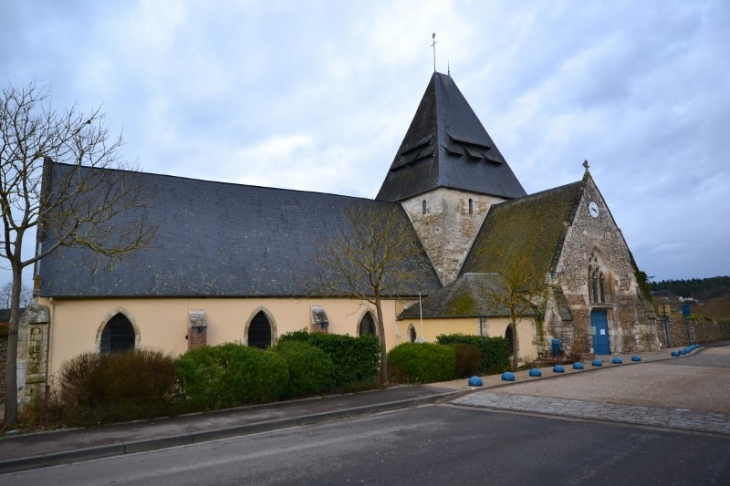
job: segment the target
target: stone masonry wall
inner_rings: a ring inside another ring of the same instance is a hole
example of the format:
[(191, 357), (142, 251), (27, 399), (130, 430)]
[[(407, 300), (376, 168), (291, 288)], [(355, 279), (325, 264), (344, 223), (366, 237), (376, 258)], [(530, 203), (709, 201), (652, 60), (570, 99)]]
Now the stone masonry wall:
[[(562, 321), (554, 316), (548, 324), (555, 336), (562, 339), (567, 351), (574, 347), (576, 352), (589, 352), (592, 345), (591, 322), (591, 311), (595, 309), (607, 311), (611, 353), (657, 349), (659, 344), (656, 329), (647, 314), (643, 298), (640, 294), (625, 241), (604, 200), (590, 177), (574, 219), (570, 224), (557, 268), (558, 278), (573, 315), (573, 321)], [(605, 274), (605, 303), (591, 303), (589, 292), (589, 269), (591, 265), (598, 266)], [(589, 214), (588, 205), (594, 201), (599, 209), (599, 216), (595, 219)]]
[[(706, 343), (730, 340), (730, 320), (711, 321), (699, 320), (689, 320), (689, 331), (691, 343)], [(664, 322), (662, 318), (656, 319), (656, 331), (662, 347), (681, 347), (688, 345), (687, 322), (683, 319), (669, 319), (667, 325), (669, 337), (669, 346), (667, 346), (667, 342)]]
[[(440, 188), (430, 192), (407, 200), (402, 203), (443, 285), (453, 282), (457, 277), (466, 256), (489, 210), (493, 204), (504, 201), (503, 199), (444, 188)], [(425, 200), (426, 212), (422, 207)]]

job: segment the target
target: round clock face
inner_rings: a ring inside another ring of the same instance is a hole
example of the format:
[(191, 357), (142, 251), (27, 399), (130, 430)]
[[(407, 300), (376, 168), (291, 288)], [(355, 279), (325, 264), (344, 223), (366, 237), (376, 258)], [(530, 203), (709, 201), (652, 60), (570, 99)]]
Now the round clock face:
[(590, 215), (594, 218), (597, 218), (599, 215), (599, 209), (596, 203), (594, 202), (590, 202), (588, 207)]

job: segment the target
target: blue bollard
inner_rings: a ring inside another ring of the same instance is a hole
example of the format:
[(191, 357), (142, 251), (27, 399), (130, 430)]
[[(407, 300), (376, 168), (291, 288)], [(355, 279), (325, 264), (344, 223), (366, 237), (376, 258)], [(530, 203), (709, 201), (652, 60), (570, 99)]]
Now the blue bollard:
[(612, 363), (615, 364), (622, 364), (623, 362), (621, 358), (619, 357), (615, 357), (612, 359)]
[(531, 377), (541, 377), (542, 375), (541, 371), (537, 368), (532, 368), (531, 370), (530, 368), (529, 375)]
[(631, 358), (632, 361), (634, 362), (638, 362), (642, 361), (641, 357), (638, 355), (633, 355)]
[(555, 373), (564, 373), (565, 371), (564, 367), (561, 365), (555, 365), (552, 370)]
[(671, 354), (671, 356), (677, 357), (681, 355), (680, 354), (678, 351), (672, 351)]
[(602, 362), (598, 359), (594, 359), (591, 364), (595, 367), (600, 367), (602, 366)]
[(582, 370), (584, 369), (584, 365), (580, 362), (575, 362), (573, 365), (573, 369), (578, 370)]
[(506, 381), (511, 382), (515, 381), (515, 376), (513, 373), (509, 372), (504, 372), (501, 377), (502, 381)]
[(479, 387), (483, 386), (483, 383), (480, 377), (476, 376), (473, 376), (469, 378), (468, 383), (469, 386), (474, 386)]

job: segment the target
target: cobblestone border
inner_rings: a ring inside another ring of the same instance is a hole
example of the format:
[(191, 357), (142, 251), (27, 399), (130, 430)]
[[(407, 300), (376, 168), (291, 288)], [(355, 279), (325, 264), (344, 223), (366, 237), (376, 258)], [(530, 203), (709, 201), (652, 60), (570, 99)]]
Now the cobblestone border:
[(638, 406), (591, 402), (578, 400), (502, 393), (476, 392), (453, 400), (451, 404), (493, 409), (542, 414), (566, 417), (642, 425), (677, 429), (725, 435), (730, 435), (730, 416), (720, 414), (695, 412), (684, 409)]

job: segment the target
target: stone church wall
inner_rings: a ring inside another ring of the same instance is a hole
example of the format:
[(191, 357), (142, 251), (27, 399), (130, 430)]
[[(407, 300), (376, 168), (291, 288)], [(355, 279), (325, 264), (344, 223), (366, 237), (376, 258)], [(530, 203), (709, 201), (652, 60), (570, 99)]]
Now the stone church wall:
[[(648, 318), (644, 301), (640, 294), (632, 265), (629, 251), (624, 239), (599, 191), (589, 178), (574, 219), (570, 224), (557, 268), (557, 275), (573, 316), (573, 321), (562, 321), (554, 315), (548, 325), (550, 330), (564, 342), (565, 349), (577, 352), (589, 352), (592, 346), (591, 312), (595, 310), (606, 311), (608, 319), (608, 330), (611, 352), (629, 352), (658, 349), (658, 339), (655, 328)], [(591, 302), (589, 287), (589, 270), (592, 266), (600, 269), (604, 274), (605, 296), (604, 302)], [(598, 208), (598, 217), (592, 217), (587, 206), (594, 201)]]
[(402, 203), (443, 285), (447, 285), (455, 280), (479, 230), (491, 206), (505, 200), (495, 197), (442, 188), (408, 199)]

